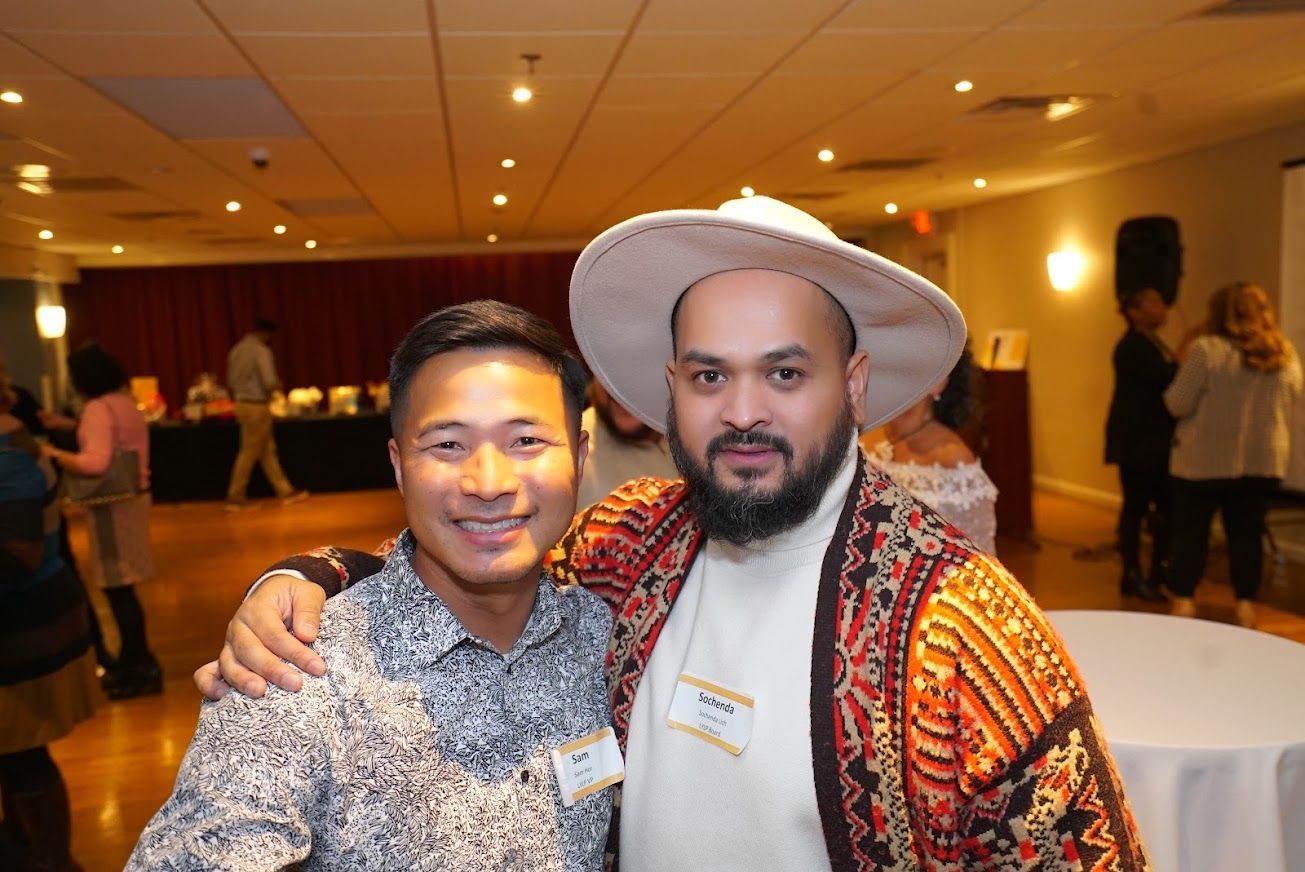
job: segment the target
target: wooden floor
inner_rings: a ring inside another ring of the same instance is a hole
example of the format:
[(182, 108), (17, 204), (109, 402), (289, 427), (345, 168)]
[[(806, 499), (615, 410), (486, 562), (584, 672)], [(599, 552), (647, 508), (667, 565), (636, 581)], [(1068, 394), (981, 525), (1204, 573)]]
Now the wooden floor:
[[(95, 717), (52, 747), (69, 785), (74, 819), (74, 853), (89, 872), (121, 869), (142, 827), (167, 796), (195, 725), (199, 703), (189, 677), (195, 666), (217, 654), (226, 621), (248, 584), (272, 559), (325, 542), (369, 549), (402, 527), (402, 507), (392, 491), (318, 496), (289, 508), (270, 503), (253, 512), (230, 515), (217, 503), (157, 506), (151, 519), (158, 579), (140, 590), (148, 618), (150, 643), (164, 665), (166, 684), (162, 696), (105, 704)], [(1112, 540), (1112, 513), (1055, 496), (1039, 495), (1034, 506), (1041, 544), (999, 539), (1001, 557), (1045, 609), (1083, 608), (1094, 609), (1144, 608), (1140, 603), (1122, 602), (1117, 592), (1118, 567), (1113, 558), (1075, 559), (1074, 551)], [(1305, 567), (1289, 563), (1265, 587), (1261, 629), (1305, 643)], [(1228, 585), (1215, 581), (1197, 592), (1203, 618), (1231, 621), (1232, 597)], [(84, 529), (74, 520), (73, 542), (80, 558), (85, 554)], [(1216, 552), (1209, 574), (1218, 580), (1226, 575), (1221, 554)]]

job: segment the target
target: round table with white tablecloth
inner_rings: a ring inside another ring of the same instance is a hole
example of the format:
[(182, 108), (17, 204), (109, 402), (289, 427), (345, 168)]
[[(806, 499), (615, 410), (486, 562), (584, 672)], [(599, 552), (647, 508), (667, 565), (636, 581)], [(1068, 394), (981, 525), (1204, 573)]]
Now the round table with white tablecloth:
[(1117, 765), (1156, 872), (1302, 872), (1305, 868), (1305, 645), (1231, 625), (1145, 613), (1105, 611), (1054, 611), (1047, 613), (1080, 670)]

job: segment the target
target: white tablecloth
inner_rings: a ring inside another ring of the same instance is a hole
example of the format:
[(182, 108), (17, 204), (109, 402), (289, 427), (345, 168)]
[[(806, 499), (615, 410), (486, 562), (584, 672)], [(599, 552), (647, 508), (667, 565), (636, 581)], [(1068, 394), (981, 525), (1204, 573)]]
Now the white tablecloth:
[(1144, 613), (1097, 611), (1053, 611), (1048, 614), (1081, 671), (1157, 872), (1305, 872), (1305, 645), (1230, 625)]

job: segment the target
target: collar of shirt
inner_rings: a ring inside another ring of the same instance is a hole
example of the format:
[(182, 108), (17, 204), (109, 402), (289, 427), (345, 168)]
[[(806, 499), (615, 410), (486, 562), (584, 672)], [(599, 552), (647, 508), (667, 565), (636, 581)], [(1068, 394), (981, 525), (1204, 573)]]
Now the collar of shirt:
[[(433, 667), (461, 644), (473, 645), (489, 652), (499, 653), (488, 641), (470, 633), (436, 594), (426, 587), (412, 566), (412, 556), (415, 543), (410, 530), (405, 530), (398, 539), (380, 574), (386, 589), (384, 610), (387, 620), (375, 623), (373, 632), (386, 672), (401, 673)], [(558, 631), (567, 616), (559, 593), (545, 575), (541, 573), (531, 614), (521, 635), (503, 659), (510, 665)]]

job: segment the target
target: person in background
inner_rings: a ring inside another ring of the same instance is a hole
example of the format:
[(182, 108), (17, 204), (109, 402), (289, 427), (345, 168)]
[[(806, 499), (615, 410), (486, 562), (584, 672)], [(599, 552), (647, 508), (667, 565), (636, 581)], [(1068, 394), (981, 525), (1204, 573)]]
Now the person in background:
[(973, 419), (975, 375), (972, 354), (967, 346), (946, 380), (934, 385), (927, 395), (885, 425), (886, 439), (865, 447), (870, 460), (883, 469), (896, 483), (933, 508), (988, 554), (996, 554), (996, 523), (995, 508), (998, 491), (971, 450), (958, 434)]
[(620, 485), (637, 478), (650, 477), (670, 480), (680, 478), (662, 435), (629, 412), (596, 379), (590, 382), (589, 392), (590, 406), (584, 412), (582, 426), (589, 435), (589, 452), (578, 496), (578, 506), (582, 509), (605, 497)]
[(1207, 334), (1192, 341), (1164, 398), (1168, 409), (1177, 419), (1176, 438), (1170, 464), (1173, 481), (1173, 557), (1170, 586), (1175, 594), (1171, 613), (1181, 616), (1195, 616), (1193, 593), (1205, 570), (1211, 522), (1218, 508), (1226, 535), (1231, 578), (1236, 597), (1236, 619), (1243, 627), (1255, 626), (1255, 600), (1262, 577), (1262, 539), (1269, 498), (1286, 472), (1293, 429), (1291, 411), (1302, 390), (1302, 369), (1296, 350), (1278, 329), (1267, 294), (1255, 284), (1240, 282), (1219, 288), (1210, 298)]
[[(86, 403), (76, 424), (78, 449), (75, 453), (47, 445), (42, 450), (66, 470), (91, 477), (106, 473), (117, 451), (135, 452), (138, 462), (139, 492), (130, 498), (84, 507), (93, 566), (119, 629), (122, 642), (116, 666), (104, 675), (104, 688), (111, 700), (161, 692), (162, 676), (159, 663), (147, 645), (145, 614), (134, 587), (154, 577), (154, 565), (149, 541), (150, 483), (148, 428), (128, 390), (128, 378), (120, 363), (98, 345), (89, 345), (68, 355), (68, 368), (72, 386)], [(47, 424), (72, 423), (47, 417)]]
[(256, 462), (260, 464), (266, 477), (283, 504), (289, 505), (307, 498), (309, 492), (294, 487), (287, 478), (280, 464), (273, 432), (273, 419), (270, 409), (271, 396), (282, 389), (269, 343), (277, 325), (267, 319), (257, 318), (251, 331), (232, 347), (228, 356), (228, 383), (235, 401), (235, 414), (239, 425), (240, 447), (232, 469), (226, 500), (226, 509), (237, 512), (250, 506), (246, 494), (251, 473)]
[(71, 826), (67, 788), (47, 746), (68, 733), (76, 724), (92, 715), (99, 699), (85, 590), (60, 557), (57, 535), (62, 522), (54, 495), (55, 474), (20, 421), (10, 414), (17, 396), (0, 380), (0, 792), (5, 828), (17, 845), (17, 857), (0, 850), (0, 867), (13, 870), (79, 870), (70, 853)]
[[(1123, 569), (1120, 585), (1121, 594), (1155, 602), (1167, 601), (1163, 590), (1168, 575), (1170, 555), (1170, 501), (1169, 460), (1175, 422), (1165, 405), (1164, 392), (1171, 382), (1178, 367), (1174, 354), (1155, 332), (1166, 322), (1168, 308), (1157, 289), (1145, 288), (1120, 296), (1119, 307), (1129, 326), (1113, 351), (1114, 385), (1106, 426), (1105, 463), (1118, 465), (1123, 500), (1117, 526)], [(1144, 577), (1141, 566), (1141, 529), (1150, 513), (1152, 544), (1149, 571)]]
[[(18, 419), (31, 436), (47, 438), (55, 434), (42, 419), (67, 420), (70, 430), (75, 427), (75, 423), (43, 410), (33, 394), (23, 387), (12, 383), (9, 378), (6, 359), (0, 353), (0, 384), (7, 384), (16, 396), (16, 400), (9, 414)], [(104, 671), (112, 670), (116, 662), (106, 647), (96, 611), (92, 606), (88, 611), (97, 663)], [(71, 548), (66, 521), (61, 520), (58, 533), (60, 554), (67, 569), (80, 584), (84, 584)], [(75, 437), (69, 437), (74, 441), (70, 444), (75, 444)]]

